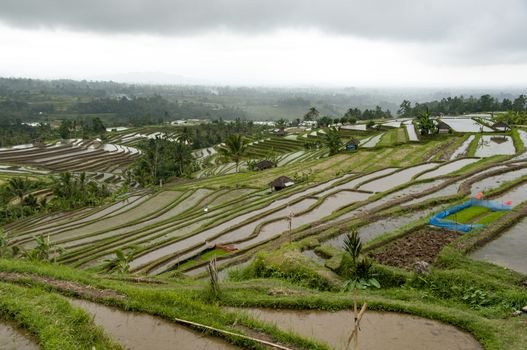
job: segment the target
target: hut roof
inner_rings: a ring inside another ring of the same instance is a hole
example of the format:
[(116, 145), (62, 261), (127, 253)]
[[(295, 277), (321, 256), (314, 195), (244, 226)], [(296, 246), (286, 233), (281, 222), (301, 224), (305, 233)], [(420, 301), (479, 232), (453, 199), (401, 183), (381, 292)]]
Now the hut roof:
[(276, 165), (274, 163), (268, 160), (263, 160), (255, 164), (255, 169), (259, 170), (270, 169), (268, 168), (272, 168)]
[(495, 123), (491, 126), (494, 128), (509, 128), (509, 124), (508, 123), (503, 121), (500, 121)]
[(285, 187), (290, 186), (295, 183), (294, 182), (294, 181), (288, 177), (284, 176), (281, 176), (270, 182), (270, 186), (275, 187)]
[(347, 145), (353, 145), (357, 146), (361, 143), (360, 142), (358, 139), (354, 138), (350, 139), (346, 144)]
[(438, 129), (447, 130), (452, 128), (447, 124), (444, 122), (440, 120), (438, 120), (437, 123), (437, 127)]

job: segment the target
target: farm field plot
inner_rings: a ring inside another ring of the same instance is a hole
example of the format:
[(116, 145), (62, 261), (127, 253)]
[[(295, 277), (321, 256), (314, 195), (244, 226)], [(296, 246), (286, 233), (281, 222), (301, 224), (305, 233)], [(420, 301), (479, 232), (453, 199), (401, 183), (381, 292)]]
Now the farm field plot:
[[(363, 325), (365, 330), (361, 336), (361, 346), (367, 349), (380, 350), (389, 348), (396, 349), (410, 349), (414, 350), (423, 349), (438, 350), (460, 348), (470, 350), (478, 350), (482, 349), (480, 345), (472, 336), (453, 327), (436, 322), (402, 314), (370, 312), (366, 314)], [(253, 309), (240, 309), (260, 319), (274, 324), (283, 329), (289, 329), (305, 336), (320, 340), (329, 345), (334, 349), (346, 349), (349, 335), (349, 329), (348, 324), (353, 316), (352, 310), (343, 310), (335, 312)]]
[(527, 219), (523, 219), (512, 227), (504, 232), (501, 236), (490, 242), (470, 255), (474, 259), (490, 262), (516, 271), (523, 274), (527, 274), (527, 256), (525, 252), (527, 248)]
[(497, 136), (483, 135), (481, 137), (476, 150), (475, 156), (480, 157), (487, 157), (497, 155), (512, 155), (516, 153), (516, 152), (512, 138), (509, 136)]
[(120, 166), (125, 166), (129, 164), (138, 157), (139, 153), (138, 149), (116, 145), (100, 145), (94, 146), (90, 141), (82, 142), (69, 140), (68, 143), (54, 146), (49, 146), (42, 148), (33, 147), (12, 151), (0, 151), (0, 162), (11, 164), (23, 164), (29, 166), (33, 166), (55, 171), (109, 171)]
[(483, 125), (472, 119), (468, 118), (462, 118), (444, 117), (440, 119), (451, 127), (454, 131), (459, 132), (469, 132), (473, 133), (482, 132), (492, 132), (493, 130)]

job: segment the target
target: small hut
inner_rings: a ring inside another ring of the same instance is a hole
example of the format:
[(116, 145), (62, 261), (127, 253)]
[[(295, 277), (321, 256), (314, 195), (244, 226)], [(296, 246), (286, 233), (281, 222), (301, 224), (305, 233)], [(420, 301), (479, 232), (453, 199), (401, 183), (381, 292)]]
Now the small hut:
[(358, 148), (360, 143), (358, 139), (352, 138), (351, 140), (347, 142), (345, 146), (347, 151), (356, 151)]
[(275, 135), (278, 136), (283, 137), (287, 135), (287, 133), (283, 128), (279, 128), (281, 129), (275, 130)]
[(450, 132), (451, 128), (449, 125), (444, 122), (440, 120), (438, 120), (436, 125), (439, 133), (441, 134), (448, 133)]
[(272, 168), (276, 165), (272, 162), (268, 160), (262, 160), (254, 165), (254, 169), (258, 171), (259, 171)]
[(37, 139), (33, 139), (32, 142), (33, 146), (39, 148), (45, 148), (46, 146), (44, 142), (41, 138), (35, 138)]
[(511, 129), (508, 123), (503, 121), (501, 121), (494, 123), (492, 126), (492, 128), (499, 131), (503, 131), (505, 132), (511, 130)]
[(280, 176), (271, 182), (270, 183), (269, 185), (276, 191), (292, 186), (295, 184), (293, 180), (288, 177), (284, 176)]

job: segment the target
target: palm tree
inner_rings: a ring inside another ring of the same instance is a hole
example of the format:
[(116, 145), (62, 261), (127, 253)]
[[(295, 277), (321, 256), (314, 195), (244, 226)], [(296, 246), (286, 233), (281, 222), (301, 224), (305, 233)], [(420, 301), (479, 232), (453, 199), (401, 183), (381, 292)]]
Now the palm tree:
[(9, 193), (13, 196), (18, 198), (20, 201), (21, 204), (22, 202), (24, 197), (27, 192), (30, 188), (31, 186), (31, 182), (27, 179), (26, 179), (19, 177), (9, 178), (7, 185), (7, 189)]
[(304, 120), (308, 121), (317, 120), (320, 113), (319, 112), (315, 107), (311, 107), (308, 112), (304, 115)]
[(218, 150), (221, 155), (228, 159), (232, 160), (236, 165), (236, 172), (238, 172), (239, 163), (242, 159), (246, 153), (248, 145), (248, 140), (240, 134), (233, 134), (226, 138), (223, 145), (220, 146)]
[(437, 128), (432, 119), (430, 118), (431, 114), (427, 108), (426, 110), (420, 113), (417, 119), (418, 124), (418, 128), (420, 132), (421, 135), (427, 135), (435, 133)]
[(343, 145), (338, 131), (335, 127), (332, 127), (327, 130), (325, 135), (324, 136), (324, 141), (325, 145), (329, 148), (330, 154), (331, 155), (333, 155), (339, 152)]

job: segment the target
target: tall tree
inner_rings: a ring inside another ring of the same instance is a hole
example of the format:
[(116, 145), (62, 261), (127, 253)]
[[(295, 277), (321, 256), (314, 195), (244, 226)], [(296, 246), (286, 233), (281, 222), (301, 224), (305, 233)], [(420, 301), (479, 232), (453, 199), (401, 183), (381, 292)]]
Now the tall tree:
[(329, 149), (330, 156), (338, 153), (341, 149), (343, 145), (338, 130), (334, 127), (327, 129), (325, 136), (324, 134), (323, 142)]
[(426, 109), (420, 113), (417, 119), (418, 127), (420, 134), (424, 136), (427, 135), (435, 133), (436, 129), (437, 129), (435, 125), (433, 120), (431, 118), (431, 114), (428, 109)]
[(411, 103), (411, 102), (407, 100), (403, 100), (403, 102), (401, 103), (399, 111), (398, 110), (399, 115), (406, 117), (412, 116), (411, 115), (412, 110)]
[(311, 107), (308, 111), (304, 116), (303, 119), (306, 121), (316, 121), (318, 118), (320, 113), (319, 112), (315, 107)]
[(247, 150), (248, 142), (246, 138), (239, 134), (233, 134), (225, 139), (224, 144), (220, 146), (218, 150), (220, 154), (226, 158), (232, 160), (236, 165), (236, 173), (239, 169), (239, 164), (245, 155)]

